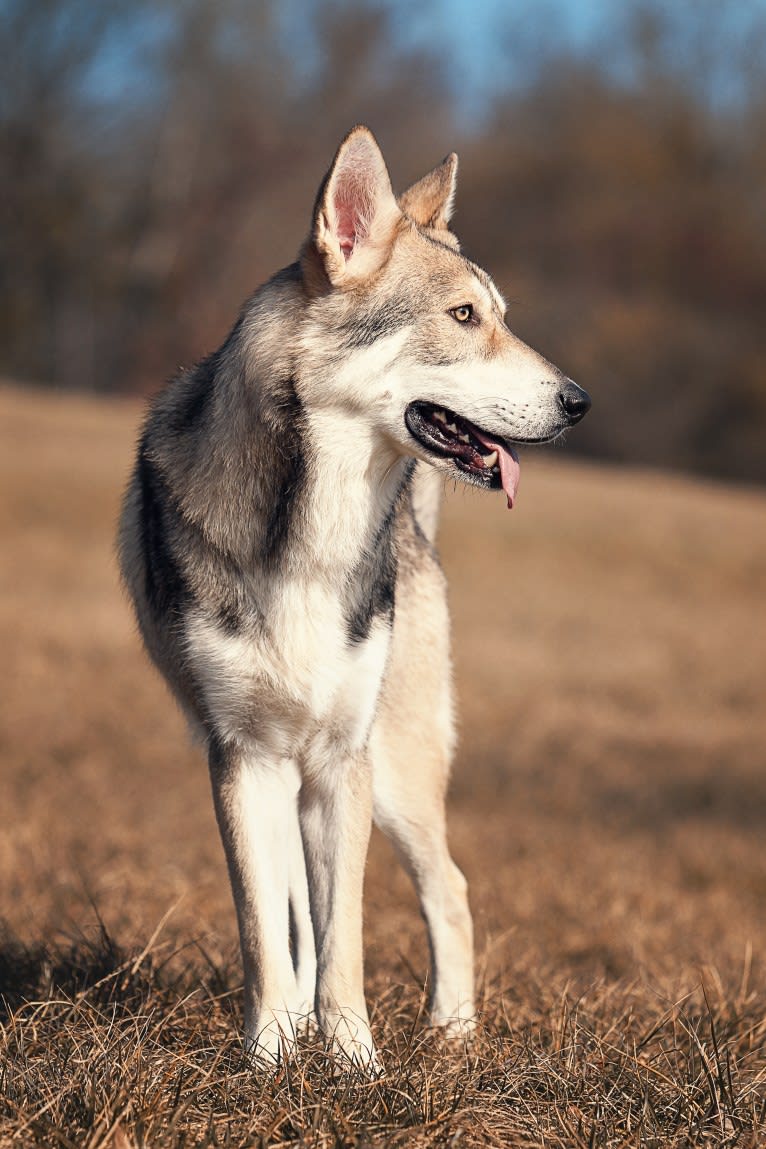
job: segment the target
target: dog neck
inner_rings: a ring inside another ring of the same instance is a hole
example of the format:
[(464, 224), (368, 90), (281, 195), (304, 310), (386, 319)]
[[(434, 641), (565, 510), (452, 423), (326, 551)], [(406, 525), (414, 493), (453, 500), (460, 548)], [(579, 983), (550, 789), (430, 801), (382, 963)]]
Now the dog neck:
[(307, 454), (307, 469), (302, 511), (305, 532), (299, 548), (305, 552), (297, 561), (310, 561), (317, 571), (341, 578), (356, 568), (362, 556), (372, 552), (382, 529), (390, 519), (399, 497), (413, 470), (413, 460), (407, 458), (377, 430), (365, 424), (356, 413), (345, 414), (334, 409), (306, 410), (304, 436)]

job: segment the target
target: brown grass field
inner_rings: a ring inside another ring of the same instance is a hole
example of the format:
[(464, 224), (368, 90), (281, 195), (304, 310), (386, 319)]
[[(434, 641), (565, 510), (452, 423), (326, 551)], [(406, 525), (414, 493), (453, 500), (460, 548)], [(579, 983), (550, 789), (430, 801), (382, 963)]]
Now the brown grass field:
[(202, 757), (142, 652), (117, 582), (111, 539), (140, 413), (136, 404), (56, 397), (0, 388), (0, 640), (2, 644), (0, 828), (0, 1144), (123, 1149), (193, 1146), (743, 1146), (766, 1145), (766, 494), (654, 473), (573, 464), (563, 451), (526, 456), (518, 508), (508, 516), (502, 499), (449, 491), (441, 544), (451, 586), (461, 741), (450, 800), (453, 851), (469, 879), (477, 929), (482, 1019), (470, 1049), (445, 1047), (421, 1022), (426, 996), (426, 942), (413, 895), (386, 842), (373, 836), (366, 895), (367, 988), (387, 1071), (379, 1081), (334, 1074), (318, 1043), (272, 1076), (255, 1073), (240, 1056), (241, 984), (234, 915)]

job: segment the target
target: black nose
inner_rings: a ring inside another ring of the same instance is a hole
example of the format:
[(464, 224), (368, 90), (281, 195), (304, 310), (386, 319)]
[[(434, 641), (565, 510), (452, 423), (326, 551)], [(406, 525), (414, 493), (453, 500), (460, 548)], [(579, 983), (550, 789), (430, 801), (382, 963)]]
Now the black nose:
[(591, 406), (591, 400), (587, 392), (572, 381), (568, 381), (559, 394), (559, 398), (570, 425), (577, 424), (587, 413)]

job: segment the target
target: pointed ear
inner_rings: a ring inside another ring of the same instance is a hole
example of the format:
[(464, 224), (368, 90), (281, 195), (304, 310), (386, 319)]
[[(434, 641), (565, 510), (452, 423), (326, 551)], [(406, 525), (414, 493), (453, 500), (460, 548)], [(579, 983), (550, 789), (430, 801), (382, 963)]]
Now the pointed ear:
[(331, 282), (337, 286), (357, 283), (379, 269), (387, 257), (401, 213), (396, 202), (383, 156), (371, 132), (366, 127), (356, 126), (345, 138), (321, 187), (316, 201), (311, 239)]
[(412, 186), (399, 197), (399, 204), (404, 213), (421, 227), (438, 230), (446, 230), (452, 215), (457, 178), (458, 156), (452, 152), (444, 161)]

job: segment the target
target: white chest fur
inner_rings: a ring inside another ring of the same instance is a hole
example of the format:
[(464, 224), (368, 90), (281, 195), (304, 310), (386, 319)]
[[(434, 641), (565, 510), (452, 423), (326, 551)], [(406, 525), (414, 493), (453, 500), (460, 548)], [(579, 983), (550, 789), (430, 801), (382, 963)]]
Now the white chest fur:
[(351, 645), (338, 595), (319, 582), (291, 581), (282, 586), (273, 601), (266, 632), (256, 635), (229, 635), (214, 620), (198, 611), (187, 622), (186, 643), (191, 669), (202, 690), (206, 707), (221, 737), (241, 743), (257, 742), (260, 748), (277, 758), (297, 758), (306, 752), (313, 733), (331, 731), (333, 738), (342, 742), (349, 754), (360, 750), (367, 740), (388, 657), (390, 629), (382, 619), (375, 622), (365, 643)]

